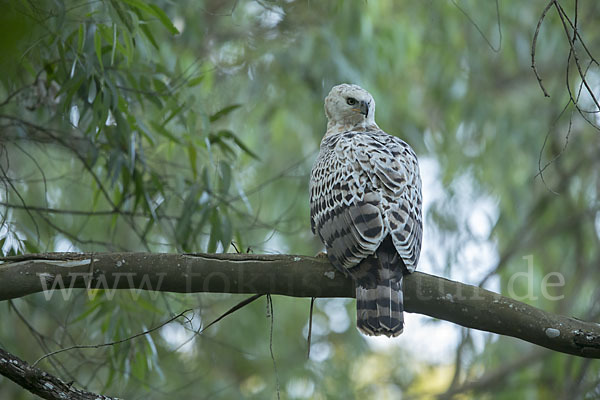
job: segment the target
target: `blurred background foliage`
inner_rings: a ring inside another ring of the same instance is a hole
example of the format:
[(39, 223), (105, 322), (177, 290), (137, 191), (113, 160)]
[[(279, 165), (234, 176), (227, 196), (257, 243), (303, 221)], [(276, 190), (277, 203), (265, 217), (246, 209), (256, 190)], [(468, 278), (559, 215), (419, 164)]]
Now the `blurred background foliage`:
[[(545, 98), (531, 69), (531, 41), (546, 2), (442, 1), (176, 1), (109, 0), (87, 1), (8, 1), (3, 1), (0, 17), (0, 245), (3, 254), (61, 251), (239, 252), (316, 254), (322, 247), (310, 233), (307, 178), (326, 125), (321, 102), (331, 87), (340, 82), (357, 83), (371, 91), (377, 102), (377, 121), (383, 129), (408, 141), (419, 155), (424, 183), (425, 241), (419, 270), (486, 287), (550, 311), (599, 321), (599, 148), (597, 112), (579, 114), (569, 99), (567, 81), (575, 94), (581, 84), (559, 14), (552, 8), (541, 26), (536, 50), (537, 68), (551, 97)], [(483, 398), (496, 399), (599, 398), (600, 366), (595, 362), (545, 351), (514, 339), (464, 329), (442, 321), (408, 314), (406, 332), (397, 340), (366, 339), (354, 329), (354, 301), (324, 298), (316, 302), (310, 360), (306, 360), (309, 300), (274, 297), (272, 314), (262, 298), (196, 336), (192, 333), (245, 297), (226, 295), (183, 295), (130, 292), (80, 291), (65, 299), (57, 293), (49, 300), (42, 294), (1, 304), (0, 346), (31, 362), (47, 352), (72, 345), (108, 342), (144, 331), (190, 307), (195, 311), (149, 335), (108, 348), (65, 352), (40, 363), (48, 371), (89, 390), (126, 398), (276, 398), (278, 388), (282, 398)], [(600, 57), (600, 3), (588, 0), (560, 2), (594, 55)], [(600, 97), (600, 70), (576, 40), (575, 45), (592, 90)], [(31, 398), (13, 383), (0, 376), (0, 398)], [(551, 271), (563, 274), (565, 285), (543, 291), (542, 281)], [(584, 89), (578, 100), (581, 109), (594, 111), (594, 103)]]

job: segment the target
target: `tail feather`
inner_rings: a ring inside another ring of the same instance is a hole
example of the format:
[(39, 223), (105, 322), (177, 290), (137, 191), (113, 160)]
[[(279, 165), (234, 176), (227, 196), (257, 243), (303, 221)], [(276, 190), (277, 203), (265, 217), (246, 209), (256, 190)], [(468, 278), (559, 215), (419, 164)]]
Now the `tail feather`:
[(376, 293), (373, 289), (368, 289), (358, 285), (356, 286), (357, 312), (357, 328), (366, 335), (376, 335), (379, 330), (379, 325), (377, 316)]
[(375, 279), (357, 279), (356, 293), (357, 305), (357, 326), (360, 331), (368, 335), (384, 335), (390, 337), (401, 335), (404, 326), (403, 311), (403, 300), (402, 285), (403, 271), (401, 267), (402, 262), (393, 245), (388, 247), (387, 238), (377, 251), (378, 263)]
[(377, 312), (380, 326), (382, 330), (386, 330), (392, 333), (392, 336), (396, 336), (402, 333), (404, 321), (403, 318), (403, 299), (401, 286), (402, 284), (402, 276), (399, 281), (388, 281), (387, 284), (379, 284), (377, 288)]

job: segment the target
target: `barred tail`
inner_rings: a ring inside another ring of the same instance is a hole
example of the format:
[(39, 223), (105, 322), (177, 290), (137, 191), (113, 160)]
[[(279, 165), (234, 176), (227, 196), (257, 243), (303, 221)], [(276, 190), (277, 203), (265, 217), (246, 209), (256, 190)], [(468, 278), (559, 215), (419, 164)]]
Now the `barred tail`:
[(377, 271), (375, 280), (357, 280), (356, 292), (357, 306), (357, 328), (366, 335), (384, 335), (390, 337), (401, 335), (404, 326), (403, 311), (403, 297), (402, 286), (403, 272), (400, 265), (402, 261), (393, 246), (389, 249), (385, 240), (377, 252), (379, 267)]

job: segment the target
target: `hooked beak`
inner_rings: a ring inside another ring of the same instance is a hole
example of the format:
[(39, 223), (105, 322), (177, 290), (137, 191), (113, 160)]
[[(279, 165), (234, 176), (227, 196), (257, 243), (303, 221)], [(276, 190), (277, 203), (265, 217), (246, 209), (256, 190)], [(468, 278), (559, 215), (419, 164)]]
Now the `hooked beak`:
[(358, 108), (353, 109), (354, 111), (359, 112), (365, 116), (365, 118), (367, 118), (369, 113), (369, 105), (368, 103), (364, 101), (360, 101), (359, 106)]

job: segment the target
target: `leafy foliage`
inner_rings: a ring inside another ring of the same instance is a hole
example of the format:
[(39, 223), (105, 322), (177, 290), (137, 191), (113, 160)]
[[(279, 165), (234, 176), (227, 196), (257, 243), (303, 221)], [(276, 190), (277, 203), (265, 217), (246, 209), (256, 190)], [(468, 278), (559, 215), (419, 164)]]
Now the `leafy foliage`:
[[(524, 300), (547, 310), (598, 321), (599, 199), (597, 114), (579, 114), (569, 99), (582, 85), (559, 14), (550, 9), (537, 37), (536, 66), (551, 97), (545, 98), (531, 69), (531, 40), (544, 5), (473, 1), (283, 2), (241, 1), (63, 1), (9, 2), (2, 7), (0, 42), (0, 246), (4, 254), (52, 251), (91, 251), (220, 252), (241, 251), (315, 254), (321, 247), (309, 231), (307, 189), (308, 173), (326, 124), (321, 102), (332, 85), (347, 80), (369, 89), (377, 101), (377, 121), (382, 128), (410, 142), (421, 159), (426, 206), (425, 249), (418, 269), (520, 296), (534, 289)], [(278, 377), (283, 398), (395, 398), (401, 395), (420, 397), (446, 392), (477, 398), (597, 397), (599, 389), (598, 365), (562, 355), (543, 353), (513, 339), (463, 331), (439, 321), (410, 319), (398, 345), (363, 339), (353, 328), (354, 302), (331, 299), (316, 302), (310, 360), (305, 360), (309, 300), (274, 298), (272, 346), (277, 369), (270, 358), (270, 322), (263, 303), (257, 301), (198, 335), (193, 334), (242, 298), (222, 295), (175, 295), (97, 290), (72, 293), (70, 298), (35, 296), (1, 305), (0, 339), (5, 347), (31, 361), (50, 351), (75, 344), (110, 342), (141, 332), (192, 306), (196, 316), (174, 322), (156, 333), (106, 349), (72, 351), (44, 360), (41, 366), (88, 389), (122, 397), (210, 396), (218, 398), (273, 398)], [(583, 36), (574, 42), (593, 88), (597, 88), (599, 67), (586, 57), (583, 42), (594, 56), (599, 54), (598, 5), (594, 1), (564, 2), (565, 12)], [(566, 285), (542, 291), (543, 278), (554, 272), (563, 275)], [(25, 398), (12, 383), (0, 380), (0, 398)], [(532, 280), (514, 279), (516, 273), (528, 272), (527, 256), (532, 256)], [(592, 98), (581, 90), (579, 106), (594, 111)]]

